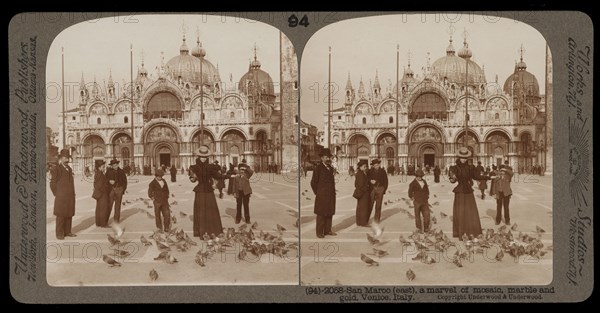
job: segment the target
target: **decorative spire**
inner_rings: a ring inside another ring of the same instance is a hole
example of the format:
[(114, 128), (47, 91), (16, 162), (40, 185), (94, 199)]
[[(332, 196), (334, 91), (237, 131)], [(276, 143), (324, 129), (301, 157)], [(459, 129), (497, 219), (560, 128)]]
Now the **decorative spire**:
[(449, 44), (446, 50), (447, 56), (451, 56), (455, 55), (455, 49), (453, 46), (453, 34), (455, 29), (452, 23), (451, 23), (447, 32), (449, 33)]
[(114, 87), (114, 84), (112, 76), (112, 71), (110, 68), (109, 73), (108, 86), (109, 88)]
[(197, 28), (196, 33), (197, 39), (196, 43), (197, 43), (196, 47), (194, 47), (192, 51), (192, 55), (199, 58), (204, 58), (206, 55), (206, 51), (202, 46), (202, 44), (199, 38), (199, 34), (200, 34), (199, 28)]
[(468, 46), (467, 40), (467, 36), (468, 34), (465, 27), (465, 29), (463, 33), (464, 39), (463, 44), (463, 48), (459, 51), (458, 56), (464, 59), (469, 59), (472, 57), (472, 53)]
[(359, 91), (358, 89), (359, 94), (364, 94), (365, 90), (364, 83), (363, 84), (362, 74), (361, 76), (359, 86)]
[(80, 90), (85, 90), (85, 84), (83, 72), (82, 71), (80, 85)]
[(519, 50), (520, 58), (520, 62), (516, 64), (516, 70), (522, 70), (522, 71), (526, 70), (527, 66), (525, 62), (523, 61), (523, 57), (525, 50), (523, 46), (523, 44), (521, 44), (521, 46)]
[(261, 65), (260, 61), (257, 60), (257, 47), (255, 42), (254, 47), (254, 60), (251, 62), (250, 67), (252, 69), (260, 69)]
[(373, 87), (380, 90), (381, 88), (380, 83), (378, 77), (378, 71), (376, 68), (376, 74), (375, 78), (374, 85)]
[(185, 22), (183, 19), (181, 28), (182, 34), (182, 44), (180, 47), (180, 54), (188, 54), (189, 50), (186, 44), (186, 39), (187, 25), (186, 27)]
[(348, 73), (348, 76), (346, 86), (346, 90), (352, 90), (352, 85), (349, 71)]

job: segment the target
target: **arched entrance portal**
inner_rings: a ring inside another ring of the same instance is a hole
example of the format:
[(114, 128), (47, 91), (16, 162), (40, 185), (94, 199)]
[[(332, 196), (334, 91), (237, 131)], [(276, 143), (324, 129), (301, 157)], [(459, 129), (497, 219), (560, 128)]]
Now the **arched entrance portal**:
[(161, 167), (163, 164), (168, 167), (175, 165), (178, 169), (181, 166), (179, 158), (180, 147), (179, 138), (175, 130), (168, 125), (160, 124), (149, 129), (145, 136), (144, 149), (144, 167), (146, 168), (146, 172), (151, 168), (155, 169)]
[(226, 131), (221, 138), (221, 150), (226, 156), (225, 162), (229, 164), (230, 163), (236, 166), (240, 163), (243, 157), (243, 152), (245, 151), (246, 139), (243, 133), (235, 129), (231, 129)]
[(426, 124), (415, 129), (411, 134), (409, 138), (409, 146), (408, 153), (409, 157), (408, 164), (415, 168), (420, 165), (423, 169), (427, 165), (431, 167), (438, 165), (441, 167), (445, 166), (443, 158), (443, 145), (442, 136), (439, 130), (434, 125)]
[(153, 163), (155, 164), (159, 167), (166, 166), (167, 168), (171, 166), (173, 160), (172, 159), (173, 150), (168, 143), (162, 143), (158, 145), (157, 145), (155, 150), (154, 157), (155, 162)]
[(428, 166), (433, 168), (436, 164), (436, 155), (438, 155), (435, 145), (429, 144), (423, 144), (420, 149), (419, 157), (421, 165), (422, 164), (424, 168)]

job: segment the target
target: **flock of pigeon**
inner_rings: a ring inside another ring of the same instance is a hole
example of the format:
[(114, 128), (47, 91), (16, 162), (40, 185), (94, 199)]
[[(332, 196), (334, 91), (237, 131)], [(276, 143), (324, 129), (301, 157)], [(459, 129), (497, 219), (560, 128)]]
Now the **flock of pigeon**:
[[(243, 224), (237, 229), (232, 227), (223, 229), (222, 234), (204, 234), (202, 238), (203, 243), (195, 255), (195, 263), (201, 267), (207, 267), (207, 260), (212, 258), (217, 253), (225, 252), (228, 248), (239, 250), (236, 257), (242, 261), (250, 254), (257, 258), (269, 253), (282, 258), (286, 257), (290, 249), (298, 250), (297, 242), (287, 243), (283, 240), (283, 234), (287, 229), (277, 223), (274, 233), (258, 230), (258, 223), (254, 221), (253, 225)], [(170, 232), (165, 232), (157, 230), (146, 238), (143, 234), (138, 241), (144, 246), (155, 246), (160, 253), (153, 260), (173, 264), (178, 263), (177, 259), (170, 253), (174, 251), (186, 252), (199, 245), (181, 228), (172, 227), (177, 223), (176, 217), (171, 210), (171, 220), (172, 226)], [(103, 261), (112, 267), (119, 267), (123, 264), (117, 260), (130, 256), (130, 252), (121, 248), (132, 242), (131, 240), (124, 240), (122, 237), (125, 232), (124, 227), (117, 223), (112, 223), (113, 234), (106, 234), (112, 251), (112, 255), (103, 254)], [(123, 201), (126, 205), (141, 200), (149, 209), (153, 208), (149, 199), (139, 198), (133, 201)], [(153, 268), (149, 273), (150, 281), (156, 281), (159, 277), (159, 273)], [(149, 218), (155, 219), (149, 211), (137, 208), (141, 212), (145, 212)], [(184, 218), (189, 214), (179, 211), (179, 217)], [(170, 205), (178, 205), (175, 200)], [(193, 216), (189, 215), (189, 219), (193, 221)]]
[[(448, 248), (455, 247), (456, 251), (453, 256), (452, 263), (458, 267), (463, 267), (463, 260), (473, 260), (474, 254), (484, 254), (487, 249), (496, 249), (495, 261), (502, 261), (506, 253), (515, 259), (524, 256), (540, 259), (549, 251), (553, 251), (551, 245), (544, 248), (541, 238), (545, 230), (537, 225), (535, 232), (525, 233), (519, 231), (516, 223), (511, 226), (503, 225), (496, 230), (492, 229), (484, 229), (482, 234), (476, 237), (464, 234), (458, 242), (453, 241), (440, 229), (433, 228), (428, 232), (424, 233), (416, 230), (406, 238), (402, 235), (398, 236), (401, 247), (414, 247), (418, 253), (412, 260), (428, 264), (439, 262), (433, 257), (431, 252), (446, 252)], [(366, 255), (371, 255), (381, 259), (390, 253), (379, 248), (388, 241), (381, 240), (383, 229), (378, 224), (372, 224), (373, 234), (367, 233), (367, 240), (371, 246), (372, 253), (361, 253), (360, 259), (369, 266), (379, 266), (379, 262)], [(438, 200), (430, 205), (431, 224), (438, 224), (432, 208), (440, 204)], [(403, 198), (388, 200), (385, 204), (404, 201), (410, 208), (414, 208), (410, 200)], [(415, 272), (410, 267), (406, 273), (407, 280), (412, 282), (416, 277)], [(406, 213), (410, 219), (416, 217), (407, 210), (401, 207), (400, 212)], [(448, 218), (447, 214), (440, 212), (440, 218)], [(453, 216), (449, 216), (450, 221)]]

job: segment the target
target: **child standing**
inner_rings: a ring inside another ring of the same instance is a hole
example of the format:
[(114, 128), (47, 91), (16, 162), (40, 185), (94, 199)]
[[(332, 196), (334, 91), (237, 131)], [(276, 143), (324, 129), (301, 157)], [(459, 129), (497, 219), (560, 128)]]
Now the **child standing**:
[(246, 223), (250, 224), (249, 203), (251, 193), (252, 195), (252, 190), (250, 184), (249, 179), (254, 173), (249, 166), (244, 163), (239, 165), (239, 173), (234, 178), (233, 190), (236, 201), (237, 206), (236, 221), (235, 219), (236, 225), (240, 223), (242, 216), (242, 204), (244, 208), (244, 218)]
[[(170, 211), (168, 202), (169, 194), (169, 189), (166, 182), (163, 178), (165, 172), (161, 169), (157, 169), (155, 172), (155, 179), (150, 182), (148, 190), (148, 195), (153, 201), (155, 213), (155, 217), (156, 227), (161, 231), (170, 231)], [(164, 220), (164, 227), (163, 224), (163, 218)]]
[[(408, 195), (411, 200), (413, 200), (415, 218), (416, 222), (416, 226), (420, 231), (429, 232), (430, 226), (430, 213), (428, 201), (429, 195), (429, 191), (428, 186), (425, 180), (423, 179), (424, 173), (421, 169), (417, 169), (415, 173), (415, 179), (410, 183), (409, 188)], [(421, 219), (421, 214), (423, 218), (423, 222)]]

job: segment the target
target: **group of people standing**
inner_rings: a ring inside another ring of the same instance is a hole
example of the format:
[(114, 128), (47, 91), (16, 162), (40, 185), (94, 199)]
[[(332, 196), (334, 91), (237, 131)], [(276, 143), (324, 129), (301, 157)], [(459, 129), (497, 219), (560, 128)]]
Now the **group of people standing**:
[[(496, 170), (495, 166), (489, 173), (481, 168), (481, 161), (476, 168), (472, 163), (472, 153), (466, 146), (458, 149), (456, 165), (450, 167), (448, 171), (449, 179), (452, 184), (457, 184), (453, 190), (454, 196), (452, 225), (453, 237), (461, 237), (465, 234), (475, 236), (482, 234), (481, 224), (473, 187), (475, 181), (487, 186), (487, 180), (491, 181), (490, 195), (494, 196), (497, 204), (496, 225), (501, 224), (503, 214), (505, 224), (510, 225), (510, 217), (509, 206), (512, 193), (510, 184), (513, 172), (507, 161)], [(355, 188), (352, 195), (356, 200), (356, 225), (361, 226), (369, 226), (369, 221), (374, 207), (375, 212), (373, 222), (376, 226), (380, 223), (383, 198), (388, 188), (388, 179), (386, 171), (380, 167), (380, 160), (374, 158), (371, 162), (372, 169), (368, 169), (368, 160), (360, 160), (357, 165), (356, 173), (351, 166), (350, 171), (355, 178)], [(319, 239), (327, 235), (337, 235), (332, 230), (332, 218), (335, 213), (336, 199), (334, 172), (330, 162), (331, 154), (330, 149), (322, 149), (320, 156), (322, 162), (318, 164), (314, 171), (311, 181), (311, 187), (316, 196), (314, 206), (314, 212), (316, 216), (316, 234)], [(413, 201), (416, 226), (418, 230), (425, 232), (430, 231), (429, 186), (424, 178), (425, 172), (418, 167), (415, 171), (415, 179), (409, 184), (408, 197)], [(439, 184), (441, 171), (437, 165), (433, 170), (434, 182)]]
[(96, 199), (95, 220), (96, 226), (105, 228), (109, 227), (108, 222), (114, 206), (114, 215), (113, 219), (116, 223), (120, 223), (120, 218), (122, 198), (127, 188), (127, 178), (124, 170), (119, 167), (120, 160), (112, 159), (106, 169), (106, 162), (103, 160), (95, 160), (94, 188), (92, 198)]

